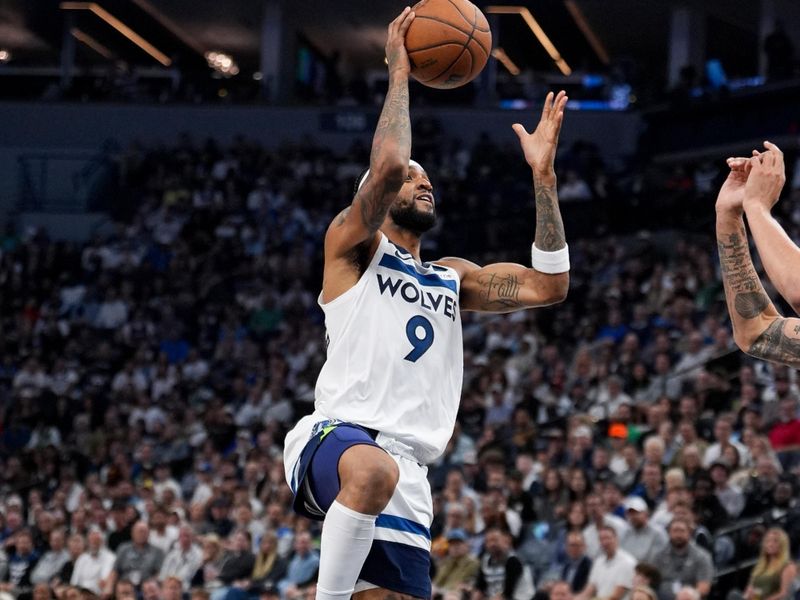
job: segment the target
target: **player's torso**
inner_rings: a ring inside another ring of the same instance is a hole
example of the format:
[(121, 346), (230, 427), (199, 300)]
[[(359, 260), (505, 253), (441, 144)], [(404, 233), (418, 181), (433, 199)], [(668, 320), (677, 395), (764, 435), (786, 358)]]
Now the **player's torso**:
[(418, 264), (412, 256), (383, 237), (358, 284), (324, 306), (328, 340), (327, 359), (316, 385), (316, 410), (329, 417), (353, 422), (394, 436), (415, 448), (415, 453), (427, 462), (443, 451), (452, 431), (460, 397), (463, 367), (463, 353), (459, 304), (459, 278), (454, 270), (428, 263)]

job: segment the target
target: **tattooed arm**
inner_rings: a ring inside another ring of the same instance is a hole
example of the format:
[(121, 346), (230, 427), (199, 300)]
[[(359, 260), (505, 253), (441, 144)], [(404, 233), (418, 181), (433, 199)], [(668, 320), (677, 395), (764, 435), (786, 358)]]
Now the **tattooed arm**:
[[(558, 303), (566, 298), (569, 285), (569, 271), (553, 274), (543, 273), (535, 269), (512, 263), (500, 263), (481, 267), (463, 259), (448, 258), (439, 261), (458, 270), (461, 280), (460, 305), (462, 310), (501, 313)], [(536, 227), (534, 244), (539, 251), (552, 252), (564, 249), (566, 245), (564, 227), (558, 204), (554, 160), (567, 97), (563, 91), (556, 96), (549, 92), (545, 101), (540, 122), (533, 134), (528, 134), (522, 125), (516, 124), (512, 127), (519, 138), (527, 162), (532, 169), (536, 211)]]
[[(800, 368), (800, 319), (784, 318), (779, 314), (767, 295), (760, 281), (751, 259), (742, 213), (742, 204), (749, 168), (744, 165), (747, 159), (728, 159), (731, 172), (722, 188), (717, 201), (716, 234), (726, 300), (733, 327), (735, 341), (742, 350), (755, 357)], [(732, 164), (732, 160), (745, 161)]]
[(411, 144), (411, 129), (409, 115), (409, 97), (408, 82), (410, 64), (405, 47), (405, 35), (415, 15), (407, 7), (389, 26), (386, 53), (389, 71), (389, 87), (373, 140), (370, 158), (369, 173), (354, 198), (352, 204), (336, 217), (327, 232), (325, 242), (326, 260), (345, 257), (358, 245), (368, 241), (373, 241), (390, 207), (406, 178), (410, 158)]
[(765, 142), (766, 152), (757, 155), (759, 159), (751, 159), (751, 169), (745, 189), (743, 205), (749, 227), (762, 262), (769, 278), (779, 293), (786, 299), (796, 312), (800, 312), (800, 250), (791, 239), (771, 213), (772, 208), (778, 200), (785, 181), (785, 171), (783, 154), (779, 148), (769, 142)]

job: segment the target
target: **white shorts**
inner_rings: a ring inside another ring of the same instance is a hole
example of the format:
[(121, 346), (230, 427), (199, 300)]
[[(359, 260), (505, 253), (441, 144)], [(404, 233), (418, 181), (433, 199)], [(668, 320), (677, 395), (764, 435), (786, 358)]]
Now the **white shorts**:
[[(427, 467), (417, 462), (411, 455), (409, 447), (379, 433), (373, 441), (388, 453), (398, 465), (400, 476), (392, 498), (377, 519), (373, 545), (362, 569), (356, 591), (378, 587), (421, 598), (429, 598), (431, 594), (430, 565), (431, 527), (433, 516), (431, 492), (427, 476)], [(336, 423), (318, 415), (309, 422), (304, 418), (288, 436), (285, 448), (285, 460), (295, 461), (286, 465), (287, 481), (296, 494), (308, 494), (313, 486), (304, 481), (309, 465), (298, 467), (296, 463), (319, 460), (331, 470), (338, 462), (338, 457), (353, 441), (353, 428), (347, 423)], [(304, 436), (311, 457), (306, 461), (299, 460), (304, 451), (297, 442), (299, 436)], [(319, 441), (317, 436), (325, 426), (326, 430), (332, 425), (345, 425), (338, 433), (335, 427)], [(326, 511), (327, 507), (314, 498), (304, 499)]]

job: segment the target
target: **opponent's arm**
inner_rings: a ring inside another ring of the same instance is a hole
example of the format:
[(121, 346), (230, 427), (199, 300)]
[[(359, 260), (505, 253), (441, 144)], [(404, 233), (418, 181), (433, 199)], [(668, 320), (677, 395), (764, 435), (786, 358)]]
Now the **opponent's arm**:
[(752, 169), (746, 185), (743, 206), (754, 241), (767, 274), (779, 293), (786, 299), (796, 312), (800, 312), (800, 250), (792, 241), (778, 222), (771, 214), (771, 210), (778, 200), (785, 181), (785, 171), (783, 154), (779, 148), (769, 142), (764, 142), (768, 151), (760, 155), (761, 160), (752, 161)]
[(499, 313), (557, 303), (566, 299), (569, 283), (569, 267), (564, 228), (558, 204), (554, 163), (558, 139), (567, 98), (562, 90), (555, 98), (552, 92), (547, 95), (539, 124), (534, 132), (529, 134), (521, 124), (514, 124), (513, 129), (519, 138), (526, 160), (532, 170), (536, 210), (536, 227), (533, 254), (533, 268), (511, 263), (498, 263), (482, 267), (461, 259), (446, 259), (442, 261), (459, 271), (461, 278), (460, 306), (462, 310)]
[(755, 357), (800, 368), (800, 319), (781, 317), (764, 290), (751, 260), (743, 218), (743, 202), (745, 185), (748, 179), (748, 172), (759, 158), (749, 159), (728, 159), (731, 173), (720, 191), (716, 205), (716, 234), (726, 300), (733, 327), (734, 338), (740, 349)]
[(389, 87), (373, 140), (370, 158), (369, 174), (354, 198), (352, 204), (338, 215), (328, 229), (325, 240), (326, 257), (341, 257), (349, 253), (355, 246), (374, 238), (407, 175), (411, 148), (411, 135), (408, 82), (410, 64), (405, 47), (405, 36), (415, 14), (407, 7), (389, 26), (386, 53), (389, 71)]

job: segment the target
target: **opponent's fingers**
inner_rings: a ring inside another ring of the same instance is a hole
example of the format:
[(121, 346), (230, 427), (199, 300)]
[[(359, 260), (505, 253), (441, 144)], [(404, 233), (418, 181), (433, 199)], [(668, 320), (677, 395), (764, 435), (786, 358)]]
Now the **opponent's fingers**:
[(547, 96), (546, 96), (542, 112), (541, 119), (546, 120), (550, 113), (552, 109), (553, 92), (548, 92)]
[(563, 110), (563, 108), (566, 103), (567, 98), (565, 90), (561, 90), (556, 96), (553, 103), (553, 110), (550, 115), (556, 114), (557, 115), (560, 110)]
[(783, 152), (782, 151), (778, 146), (771, 142), (765, 140), (764, 144), (765, 148), (769, 151), (773, 152), (774, 153), (778, 156), (783, 156)]
[(513, 130), (522, 142), (528, 134), (529, 135), (527, 131), (523, 125), (518, 123), (512, 125)]

